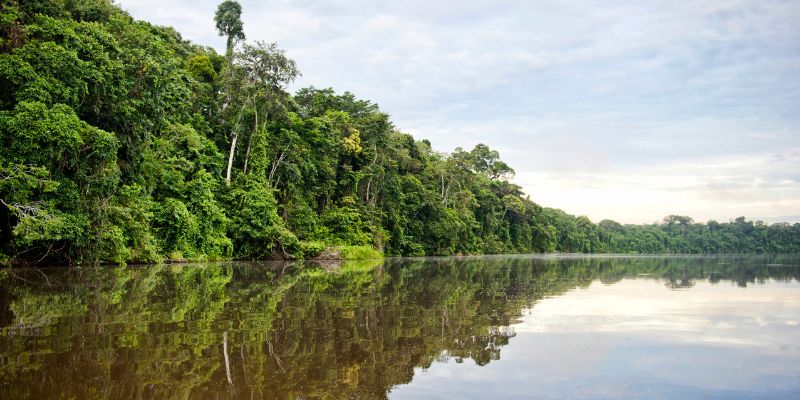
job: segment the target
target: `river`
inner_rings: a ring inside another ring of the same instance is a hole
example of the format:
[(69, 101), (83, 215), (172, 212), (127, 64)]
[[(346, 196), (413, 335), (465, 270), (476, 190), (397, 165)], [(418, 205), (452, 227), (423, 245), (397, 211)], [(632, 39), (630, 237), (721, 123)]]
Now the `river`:
[(318, 263), (235, 262), (129, 267), (20, 269), (0, 271), (0, 399), (315, 399), (522, 398), (760, 398), (800, 398), (800, 256), (560, 256), (505, 256), (395, 259)]

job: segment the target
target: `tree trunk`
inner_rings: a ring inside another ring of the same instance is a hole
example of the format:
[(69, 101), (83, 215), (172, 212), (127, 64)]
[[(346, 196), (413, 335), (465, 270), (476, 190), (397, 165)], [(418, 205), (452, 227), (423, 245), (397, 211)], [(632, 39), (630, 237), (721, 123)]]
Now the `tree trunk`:
[(226, 186), (229, 186), (231, 181), (232, 169), (238, 136), (238, 132), (239, 124), (241, 120), (242, 110), (240, 110), (238, 114), (237, 119), (232, 131), (232, 140), (227, 169), (226, 176)]
[(250, 136), (246, 152), (246, 156), (244, 166), (244, 172), (246, 175), (248, 168), (248, 164), (251, 148), (253, 136), (257, 134), (258, 124), (258, 114), (257, 109), (254, 109), (254, 122), (253, 131)]
[(231, 181), (231, 176), (234, 157), (238, 136), (235, 132), (232, 137), (232, 141), (230, 151), (227, 169), (226, 178), (226, 185), (229, 186)]
[(229, 34), (226, 41), (226, 57), (229, 63), (233, 62), (232, 61), (233, 55), (233, 37)]
[(273, 161), (268, 179), (268, 184), (269, 182), (270, 187), (272, 187), (272, 180), (276, 171), (283, 159), (284, 159), (286, 150), (288, 150), (288, 144), (287, 146), (281, 153), (278, 159), (274, 161)]
[(269, 339), (269, 333), (267, 333), (266, 338), (266, 342), (268, 346), (269, 353), (273, 356), (281, 370), (285, 372), (285, 370), (280, 359), (274, 352), (272, 344), (270, 340)]
[(226, 372), (228, 383), (232, 385), (232, 379), (228, 354), (228, 350), (227, 331), (225, 331), (223, 335), (223, 349)]
[(445, 207), (447, 207), (448, 203), (449, 194), (452, 183), (452, 179), (448, 181), (446, 188), (443, 192), (443, 200), (442, 200)]
[[(374, 175), (375, 175), (374, 171), (370, 176), (368, 180), (368, 182), (366, 190), (366, 203), (369, 207), (370, 199), (371, 183)], [(374, 145), (373, 149), (374, 153), (375, 154), (371, 165), (373, 166), (377, 164), (378, 153), (377, 150), (377, 145)]]

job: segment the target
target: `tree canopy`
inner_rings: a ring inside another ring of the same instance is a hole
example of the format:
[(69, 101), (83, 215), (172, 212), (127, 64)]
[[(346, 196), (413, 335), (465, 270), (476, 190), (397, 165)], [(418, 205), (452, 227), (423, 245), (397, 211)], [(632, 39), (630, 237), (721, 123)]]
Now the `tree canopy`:
[(236, 1), (231, 0), (227, 0), (220, 3), (215, 14), (214, 20), (217, 31), (220, 36), (226, 36), (226, 55), (230, 58), (233, 53), (233, 49), (236, 43), (245, 39), (245, 35), (243, 29), (243, 24), (241, 20), (242, 9), (240, 4)]
[(622, 225), (612, 221), (594, 222), (534, 203), (511, 180), (515, 171), (500, 159), (500, 153), (482, 144), (444, 154), (397, 128), (380, 106), (349, 93), (310, 87), (289, 94), (287, 86), (301, 74), (293, 60), (273, 42), (244, 42), (241, 6), (233, 0), (221, 3), (214, 18), (218, 31), (227, 38), (227, 56), (183, 39), (174, 29), (137, 21), (108, 0), (54, 1), (3, 1), (0, 10), (0, 260), (3, 264), (156, 262), (161, 260), (206, 259), (300, 258), (329, 254), (332, 248), (340, 254), (433, 255), (541, 252), (725, 253), (738, 252), (800, 252), (800, 224), (765, 224), (740, 218), (726, 223), (696, 223), (689, 217), (669, 216), (659, 225)]

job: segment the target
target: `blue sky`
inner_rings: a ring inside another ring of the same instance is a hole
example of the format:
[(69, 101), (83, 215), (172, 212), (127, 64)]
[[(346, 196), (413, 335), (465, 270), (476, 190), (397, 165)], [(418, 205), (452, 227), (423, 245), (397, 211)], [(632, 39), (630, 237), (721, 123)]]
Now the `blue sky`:
[[(669, 214), (687, 214), (702, 222), (712, 218), (723, 222), (741, 215), (767, 221), (800, 221), (800, 27), (800, 2), (727, 0), (691, 1), (398, 1), (244, 1), (243, 19), (248, 40), (276, 41), (296, 60), (303, 75), (291, 89), (312, 85), (350, 92), (380, 104), (400, 130), (431, 140), (435, 149), (446, 152), (458, 146), (468, 149), (480, 142), (496, 149), (518, 171), (515, 180), (536, 202), (599, 221), (605, 217), (628, 223), (654, 222)], [(225, 41), (214, 31), (213, 16), (218, 0), (117, 0), (133, 17), (175, 27), (185, 38), (223, 50)]]

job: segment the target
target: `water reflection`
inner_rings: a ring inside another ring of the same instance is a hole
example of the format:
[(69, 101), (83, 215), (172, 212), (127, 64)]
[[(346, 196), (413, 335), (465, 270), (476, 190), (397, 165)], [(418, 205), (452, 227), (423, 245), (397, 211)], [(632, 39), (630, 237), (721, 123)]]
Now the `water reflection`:
[[(800, 389), (796, 347), (800, 266), (796, 257), (689, 257), (572, 257), (503, 257), (394, 260), (324, 264), (229, 263), (201, 265), (7, 272), (0, 284), (0, 398), (296, 398), (481, 397), (500, 392), (510, 397), (527, 397), (532, 384), (538, 388), (539, 397), (598, 397), (641, 396), (647, 388), (669, 396), (693, 394), (687, 387), (708, 389), (725, 397), (797, 394)], [(748, 375), (744, 367), (703, 374), (678, 363), (689, 343), (697, 353), (713, 358), (746, 347), (737, 362), (758, 364), (760, 370)], [(739, 370), (741, 376), (772, 377), (774, 392), (745, 380), (727, 387), (717, 381)], [(766, 350), (752, 351), (753, 340)], [(757, 317), (765, 324), (753, 329)], [(767, 295), (750, 297), (760, 289)]]

